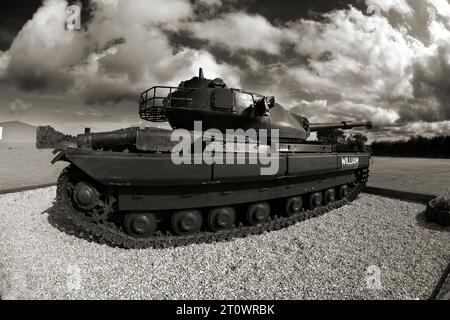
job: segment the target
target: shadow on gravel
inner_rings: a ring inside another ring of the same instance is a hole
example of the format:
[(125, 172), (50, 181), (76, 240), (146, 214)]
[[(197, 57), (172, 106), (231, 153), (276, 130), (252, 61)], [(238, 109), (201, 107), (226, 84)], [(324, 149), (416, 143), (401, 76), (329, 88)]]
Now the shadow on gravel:
[(72, 223), (66, 216), (62, 215), (58, 205), (55, 201), (52, 206), (40, 214), (48, 214), (47, 221), (54, 227), (60, 231), (72, 236), (91, 242), (95, 242), (101, 244), (106, 244), (109, 246), (114, 247), (103, 241), (93, 236), (88, 234)]
[[(450, 232), (450, 227), (443, 227), (431, 221), (427, 218), (425, 214), (425, 210), (416, 215), (416, 222), (418, 226), (425, 228), (429, 230), (437, 231), (442, 232)], [(438, 280), (432, 293), (428, 299), (431, 300), (435, 300), (439, 294), (450, 272), (450, 263), (442, 274)]]
[(450, 227), (443, 227), (431, 221), (427, 218), (425, 214), (425, 210), (416, 215), (416, 221), (417, 225), (426, 229), (436, 231), (446, 232), (450, 232)]

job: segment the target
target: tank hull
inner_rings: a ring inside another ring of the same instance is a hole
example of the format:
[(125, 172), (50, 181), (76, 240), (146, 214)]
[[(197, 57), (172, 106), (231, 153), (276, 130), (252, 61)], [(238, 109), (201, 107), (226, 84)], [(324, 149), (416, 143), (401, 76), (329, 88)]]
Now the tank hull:
[[(281, 154), (278, 158), (278, 171), (273, 175), (261, 175), (261, 169), (268, 167), (260, 164), (235, 164), (222, 164), (174, 164), (171, 159), (171, 154), (131, 153), (72, 149), (64, 151), (57, 157), (62, 157), (82, 170), (94, 179), (106, 185), (134, 185), (141, 186), (188, 185), (245, 181), (259, 181), (316, 175), (323, 173), (333, 173), (365, 168), (369, 168), (370, 153), (339, 153)], [(347, 159), (351, 159), (354, 163), (348, 163)], [(245, 162), (249, 162), (247, 155)]]
[(239, 204), (255, 201), (264, 201), (305, 194), (312, 192), (350, 183), (355, 180), (356, 172), (369, 167), (370, 155), (366, 153), (280, 153), (278, 160), (278, 171), (273, 175), (261, 175), (262, 164), (250, 164), (247, 155), (245, 164), (184, 164), (174, 165), (169, 154), (111, 152), (77, 149), (61, 151), (57, 158), (66, 160), (86, 174), (94, 181), (114, 190), (117, 196), (119, 210), (124, 211), (157, 210), (165, 210), (210, 207)]
[(287, 197), (307, 194), (316, 190), (323, 190), (345, 184), (352, 183), (355, 179), (355, 173), (351, 171), (337, 174), (318, 175), (300, 178), (289, 178), (272, 181), (264, 181), (264, 183), (253, 181), (229, 183), (217, 183), (201, 185), (170, 186), (162, 187), (118, 187), (119, 208), (121, 211), (160, 210), (175, 210), (199, 208), (207, 208), (234, 205), (239, 205), (259, 201), (270, 201)]

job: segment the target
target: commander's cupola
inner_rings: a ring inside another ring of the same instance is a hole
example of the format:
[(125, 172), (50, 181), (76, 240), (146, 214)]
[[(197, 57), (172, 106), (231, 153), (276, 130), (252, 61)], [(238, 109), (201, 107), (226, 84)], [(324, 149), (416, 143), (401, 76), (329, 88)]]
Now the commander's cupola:
[(211, 79), (206, 79), (204, 76), (203, 69), (199, 67), (199, 75), (196, 77), (194, 77), (189, 80), (183, 81), (179, 84), (178, 88), (187, 88), (191, 89), (198, 88), (223, 88), (227, 87), (223, 80), (219, 78)]

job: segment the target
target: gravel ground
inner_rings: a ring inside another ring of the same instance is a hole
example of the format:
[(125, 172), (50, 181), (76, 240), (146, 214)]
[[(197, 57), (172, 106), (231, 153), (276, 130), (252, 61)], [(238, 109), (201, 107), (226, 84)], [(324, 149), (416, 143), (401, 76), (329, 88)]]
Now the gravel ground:
[(52, 204), (55, 194), (55, 187), (0, 196), (0, 291), (2, 299), (167, 299), (425, 299), (430, 296), (450, 259), (450, 229), (424, 223), (424, 206), (370, 195), (363, 195), (352, 204), (311, 220), (296, 225), (284, 230), (224, 243), (195, 245), (172, 249), (126, 250), (88, 241), (70, 227)]

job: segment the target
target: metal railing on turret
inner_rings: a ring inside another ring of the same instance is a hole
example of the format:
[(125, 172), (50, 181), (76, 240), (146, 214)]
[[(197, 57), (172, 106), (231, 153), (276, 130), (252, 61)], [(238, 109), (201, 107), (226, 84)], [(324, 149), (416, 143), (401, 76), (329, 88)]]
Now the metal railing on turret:
[(153, 122), (163, 122), (167, 121), (166, 113), (171, 104), (172, 93), (179, 88), (175, 87), (163, 86), (154, 86), (141, 93), (139, 107), (139, 114), (142, 119)]

